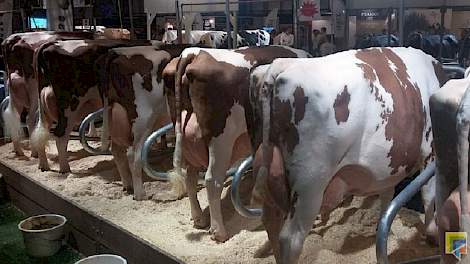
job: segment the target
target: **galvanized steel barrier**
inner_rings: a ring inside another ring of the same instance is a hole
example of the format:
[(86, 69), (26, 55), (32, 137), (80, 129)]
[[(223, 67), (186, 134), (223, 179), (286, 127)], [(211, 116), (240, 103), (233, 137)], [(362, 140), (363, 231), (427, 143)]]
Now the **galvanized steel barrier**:
[(240, 197), (239, 189), (242, 177), (245, 171), (251, 167), (253, 162), (253, 156), (250, 156), (241, 163), (236, 172), (232, 180), (231, 189), (231, 199), (234, 206), (238, 213), (243, 216), (249, 218), (257, 218), (261, 217), (262, 213), (262, 208), (246, 208), (242, 203)]
[(392, 223), (398, 212), (429, 180), (434, 174), (435, 170), (435, 162), (433, 162), (428, 165), (424, 171), (423, 171), (404, 189), (392, 200), (389, 206), (381, 218), (378, 224), (376, 239), (376, 252), (377, 262), (380, 264), (388, 264), (388, 258), (387, 247), (388, 237), (391, 227)]
[(88, 139), (86, 136), (86, 132), (89, 127), (90, 123), (95, 121), (97, 119), (102, 117), (104, 110), (104, 108), (90, 114), (84, 119), (80, 125), (79, 130), (79, 135), (80, 141), (84, 149), (88, 152), (95, 155), (105, 155), (110, 154), (109, 148), (109, 144), (107, 139), (101, 139), (101, 144), (102, 144), (100, 148), (96, 148), (92, 147), (88, 144)]

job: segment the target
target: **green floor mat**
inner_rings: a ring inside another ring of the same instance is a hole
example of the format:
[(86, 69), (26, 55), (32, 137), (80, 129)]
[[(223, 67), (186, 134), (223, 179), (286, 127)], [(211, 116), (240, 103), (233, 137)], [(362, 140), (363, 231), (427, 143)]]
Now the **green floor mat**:
[(0, 264), (34, 264), (38, 263), (57, 264), (72, 264), (79, 260), (80, 258), (79, 254), (75, 251), (67, 247), (63, 247), (57, 254), (49, 258), (39, 259), (30, 257), (26, 254), (21, 233), (18, 229), (17, 226), (20, 221), (25, 218), (25, 215), (10, 204), (0, 205)]

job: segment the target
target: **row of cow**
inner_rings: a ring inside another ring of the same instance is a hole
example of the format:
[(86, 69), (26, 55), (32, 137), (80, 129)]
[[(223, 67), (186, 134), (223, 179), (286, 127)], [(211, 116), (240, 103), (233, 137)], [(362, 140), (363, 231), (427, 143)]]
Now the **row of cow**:
[[(401, 180), (430, 165), (434, 158), (434, 145), (439, 159), (438, 140), (447, 142), (453, 134), (445, 133), (440, 139), (433, 138), (437, 128), (433, 106), (429, 102), (432, 94), (443, 94), (441, 87), (448, 81), (439, 62), (420, 51), (410, 48), (382, 48), (348, 51), (316, 59), (303, 51), (281, 46), (247, 47), (234, 50), (213, 49), (180, 45), (164, 45), (147, 42), (94, 40), (92, 36), (81, 33), (20, 33), (6, 39), (2, 45), (9, 76), (11, 101), (4, 115), (9, 124), (16, 154), (23, 155), (19, 142), (20, 115), (26, 112), (34, 155), (39, 155), (39, 169), (49, 170), (45, 147), (51, 129), (56, 138), (61, 173), (70, 172), (67, 157), (67, 143), (74, 126), (86, 115), (104, 106), (109, 125), (103, 131), (109, 131), (112, 153), (125, 190), (139, 200), (147, 198), (142, 183), (142, 166), (141, 153), (144, 141), (153, 131), (172, 120), (176, 135), (173, 170), (169, 175), (179, 196), (188, 193), (194, 227), (202, 228), (209, 225), (213, 240), (222, 241), (229, 239), (222, 217), (220, 198), (228, 168), (238, 160), (251, 154), (255, 156), (253, 173), (256, 178), (252, 201), (263, 206), (263, 221), (278, 263), (297, 263), (305, 239), (317, 214), (326, 215), (349, 196), (379, 194), (384, 208), (393, 196), (393, 189)], [(441, 177), (426, 186), (427, 225), (432, 229), (434, 189), (437, 189), (436, 206), (452, 211), (452, 207), (444, 204), (449, 194), (442, 193), (443, 175), (456, 178), (453, 174), (440, 173)], [(204, 169), (211, 221), (204, 220), (197, 196), (197, 175)], [(449, 82), (445, 87), (458, 87), (463, 92), (470, 82), (470, 78)], [(461, 98), (451, 88), (447, 88), (445, 95), (452, 95), (454, 108), (458, 107)], [(443, 226), (444, 220), (437, 222), (441, 230), (450, 230), (455, 227)], [(437, 219), (448, 219), (449, 214), (443, 214)], [(458, 185), (449, 185), (452, 191)]]
[[(191, 31), (187, 34), (183, 29), (181, 36), (183, 43), (192, 44), (202, 44), (212, 48), (221, 48), (228, 49), (228, 36), (227, 32), (223, 31), (207, 31), (197, 30)], [(270, 40), (271, 36), (267, 31), (263, 30), (242, 30), (237, 32), (236, 47), (253, 46), (266, 46), (270, 44)], [(163, 36), (162, 42), (166, 44), (175, 44), (178, 42), (177, 37), (177, 30), (167, 30)], [(235, 32), (232, 32), (230, 37), (235, 38)]]

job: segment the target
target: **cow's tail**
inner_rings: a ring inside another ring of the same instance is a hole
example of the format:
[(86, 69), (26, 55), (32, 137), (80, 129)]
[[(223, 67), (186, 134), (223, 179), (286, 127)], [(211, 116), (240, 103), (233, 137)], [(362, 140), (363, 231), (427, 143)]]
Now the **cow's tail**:
[(35, 51), (33, 59), (33, 64), (35, 71), (35, 76), (38, 82), (38, 116), (38, 121), (36, 127), (33, 131), (30, 137), (31, 144), (34, 149), (38, 151), (45, 149), (47, 144), (50, 137), (48, 122), (46, 120), (44, 105), (46, 103), (41, 100), (41, 94), (42, 88), (46, 86), (48, 82), (45, 80), (49, 79), (43, 74), (47, 73), (45, 61), (43, 57), (43, 51), (50, 43), (44, 44)]
[[(258, 203), (264, 200), (265, 195), (265, 188), (269, 171), (268, 169), (270, 165), (270, 154), (268, 153), (270, 150), (270, 145), (269, 141), (271, 116), (270, 117), (271, 109), (272, 93), (273, 91), (272, 86), (265, 81), (260, 91), (260, 95), (262, 106), (262, 141), (261, 145), (262, 153), (262, 162), (257, 174), (256, 177), (255, 185), (252, 192), (252, 196), (251, 203), (254, 204)], [(265, 76), (269, 76), (269, 72)]]
[(470, 232), (470, 218), (467, 195), (468, 197), (468, 161), (470, 122), (470, 105), (466, 100), (470, 95), (470, 87), (467, 87), (466, 91), (461, 102), (457, 116), (457, 148), (458, 164), (459, 186), (461, 212), (460, 226), (461, 231)]
[(175, 149), (173, 159), (173, 169), (168, 174), (171, 185), (174, 192), (178, 197), (182, 197), (186, 192), (186, 183), (185, 185), (186, 172), (183, 168), (183, 155), (182, 151), (183, 129), (182, 118), (181, 118), (183, 107), (183, 87), (182, 83), (183, 81), (183, 75), (185, 74), (186, 68), (192, 61), (194, 57), (190, 56), (190, 57), (181, 58), (178, 64), (176, 72), (175, 81), (175, 105), (176, 113), (175, 132), (176, 136)]

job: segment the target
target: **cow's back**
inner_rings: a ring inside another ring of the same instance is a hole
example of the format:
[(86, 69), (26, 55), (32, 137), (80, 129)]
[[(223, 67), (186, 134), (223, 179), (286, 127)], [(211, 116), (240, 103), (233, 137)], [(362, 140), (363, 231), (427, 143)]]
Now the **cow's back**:
[[(270, 141), (281, 147), (289, 167), (290, 162), (309, 164), (316, 164), (320, 159), (324, 166), (335, 166), (334, 174), (349, 165), (358, 165), (368, 170), (367, 177), (375, 178), (375, 183), (367, 187), (367, 192), (377, 191), (381, 184), (395, 184), (406, 174), (412, 173), (430, 157), (432, 136), (430, 132), (430, 123), (428, 102), (431, 93), (440, 87), (434, 68), (435, 60), (418, 50), (401, 48), (387, 49), (349, 51), (317, 59), (279, 59), (274, 61), (265, 77), (266, 87), (273, 94), (271, 114)], [(293, 176), (300, 167), (290, 166)], [(389, 178), (390, 174), (400, 176)]]

